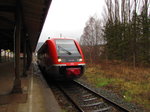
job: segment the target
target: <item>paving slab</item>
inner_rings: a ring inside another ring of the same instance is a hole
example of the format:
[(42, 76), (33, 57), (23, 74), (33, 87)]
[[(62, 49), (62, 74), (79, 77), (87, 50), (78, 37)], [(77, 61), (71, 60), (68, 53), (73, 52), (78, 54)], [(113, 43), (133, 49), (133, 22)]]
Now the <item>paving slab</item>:
[(4, 63), (0, 63), (0, 95), (5, 95), (10, 93), (13, 87), (13, 82), (15, 77), (13, 76), (15, 75), (14, 72), (14, 66), (13, 62), (6, 62)]
[[(8, 78), (10, 78), (10, 70), (8, 74), (8, 77), (6, 78), (5, 76), (5, 81), (1, 82), (3, 83), (0, 82), (0, 84), (5, 83), (5, 85), (6, 86), (10, 86), (5, 88), (9, 88), (9, 90), (10, 91), (3, 89), (2, 91), (1, 88), (0, 89), (2, 94), (0, 96), (0, 112), (61, 112), (61, 109), (53, 94), (51, 90), (48, 86), (41, 74), (40, 70), (38, 69), (37, 65), (33, 64), (34, 67), (31, 66), (30, 71), (28, 71), (28, 77), (21, 78), (21, 85), (23, 92), (24, 93), (16, 94), (11, 94), (8, 92), (11, 91), (13, 83), (12, 82), (11, 87), (9, 84), (11, 83), (6, 83)], [(1, 85), (0, 87), (2, 87), (3, 88), (4, 86)], [(12, 77), (11, 80), (14, 80)], [(11, 66), (13, 66), (12, 64)], [(11, 70), (13, 69), (9, 69)]]

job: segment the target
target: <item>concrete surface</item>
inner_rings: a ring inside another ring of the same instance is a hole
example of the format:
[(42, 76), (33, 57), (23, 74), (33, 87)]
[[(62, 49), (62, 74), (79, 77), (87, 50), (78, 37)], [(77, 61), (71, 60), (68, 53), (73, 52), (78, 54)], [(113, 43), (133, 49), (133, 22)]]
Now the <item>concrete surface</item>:
[(22, 87), (23, 93), (17, 94), (9, 94), (12, 88), (13, 84), (14, 77), (13, 72), (13, 64), (7, 63), (8, 64), (0, 65), (0, 112), (61, 112), (61, 109), (56, 100), (51, 90), (43, 78), (40, 71), (35, 63), (33, 65), (28, 72), (28, 77), (24, 78), (21, 78)]
[[(14, 75), (15, 75), (14, 72), (14, 66), (13, 62), (6, 62), (4, 63), (0, 63), (0, 95), (5, 95), (10, 93), (13, 87)], [(6, 85), (8, 86), (5, 86)]]

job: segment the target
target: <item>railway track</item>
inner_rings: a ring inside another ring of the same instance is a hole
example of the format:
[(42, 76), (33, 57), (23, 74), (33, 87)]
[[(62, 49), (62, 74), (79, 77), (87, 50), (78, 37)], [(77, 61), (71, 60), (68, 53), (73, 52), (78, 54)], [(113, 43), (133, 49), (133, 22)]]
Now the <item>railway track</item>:
[(59, 83), (57, 83), (57, 86), (61, 91), (76, 108), (79, 112), (129, 112), (129, 110), (128, 110), (112, 101), (111, 101), (108, 99), (102, 96), (98, 93), (96, 91), (92, 90), (91, 89), (76, 81), (72, 81), (74, 82), (65, 83), (67, 82)]

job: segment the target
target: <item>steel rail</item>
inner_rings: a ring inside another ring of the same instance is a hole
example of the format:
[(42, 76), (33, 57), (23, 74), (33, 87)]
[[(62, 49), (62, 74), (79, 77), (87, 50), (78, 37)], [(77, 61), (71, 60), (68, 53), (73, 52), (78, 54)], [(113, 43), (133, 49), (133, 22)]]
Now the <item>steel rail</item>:
[[(79, 112), (85, 112), (88, 110), (84, 109), (86, 107), (91, 108), (89, 107), (97, 106), (105, 103), (103, 102), (96, 103), (92, 104), (86, 105), (79, 104), (78, 100), (77, 102), (78, 98), (77, 99), (73, 99), (75, 98), (71, 96), (77, 93), (75, 92), (74, 89), (78, 91), (79, 90), (74, 88), (74, 87), (72, 88), (67, 88), (67, 87), (61, 84), (59, 84), (57, 83), (56, 85), (59, 90), (66, 96), (69, 101), (71, 101), (71, 102)], [(109, 106), (108, 107), (104, 107), (97, 109), (90, 110), (93, 112), (102, 112), (107, 111), (113, 107)], [(81, 86), (80, 84), (80, 86), (73, 82), (73, 83), (70, 84), (73, 85), (71, 84), (75, 85), (75, 87), (79, 87)], [(89, 99), (87, 101), (93, 100), (93, 98)], [(70, 90), (71, 89), (71, 91), (73, 91), (70, 95)], [(84, 88), (83, 90), (87, 90), (87, 89)], [(86, 102), (86, 100), (82, 100), (85, 102)], [(92, 93), (94, 96), (93, 92)], [(90, 92), (92, 91), (90, 91), (88, 90)], [(80, 94), (80, 91), (79, 92)]]
[(71, 102), (79, 112), (84, 112), (84, 110), (71, 98), (67, 93), (66, 91), (65, 93), (65, 91), (62, 87), (57, 84), (57, 86), (62, 93), (66, 96), (69, 101), (71, 101)]
[(113, 101), (112, 101), (104, 96), (98, 93), (94, 90), (93, 90), (90, 88), (79, 82), (74, 80), (74, 82), (87, 90), (90, 91), (96, 95), (98, 95), (99, 96), (107, 102), (114, 107), (115, 107), (121, 111), (125, 112), (129, 112), (132, 111), (120, 105)]

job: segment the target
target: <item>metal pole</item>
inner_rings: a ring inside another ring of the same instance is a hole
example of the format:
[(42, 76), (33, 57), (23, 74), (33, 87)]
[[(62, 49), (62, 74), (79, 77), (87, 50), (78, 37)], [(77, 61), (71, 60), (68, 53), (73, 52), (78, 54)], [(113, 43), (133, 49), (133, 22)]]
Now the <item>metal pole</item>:
[(0, 48), (0, 62), (1, 64), (2, 56), (2, 52), (1, 54), (2, 50)]
[(7, 54), (5, 49), (5, 62), (7, 62), (7, 58), (6, 54)]
[(26, 66), (26, 36), (25, 34), (23, 44), (25, 45), (23, 45), (24, 47), (23, 51), (24, 49), (23, 54), (23, 77), (26, 77), (27, 76), (26, 69), (27, 71)]
[(26, 69), (29, 70), (32, 60), (32, 51), (30, 41), (28, 37), (27, 42), (27, 47), (28, 45), (27, 50), (27, 60)]
[(16, 15), (16, 30), (15, 34), (16, 32), (15, 39), (15, 77), (13, 91), (11, 92), (16, 93), (21, 93), (22, 91), (21, 86), (20, 73), (19, 69), (20, 71), (20, 45), (21, 31), (21, 11), (20, 2), (21, 1), (17, 0), (17, 4)]

